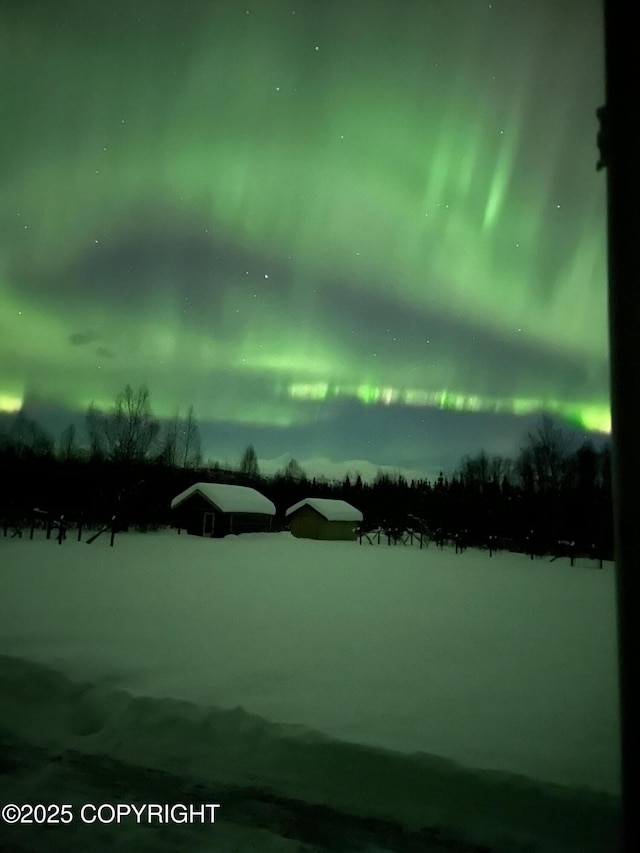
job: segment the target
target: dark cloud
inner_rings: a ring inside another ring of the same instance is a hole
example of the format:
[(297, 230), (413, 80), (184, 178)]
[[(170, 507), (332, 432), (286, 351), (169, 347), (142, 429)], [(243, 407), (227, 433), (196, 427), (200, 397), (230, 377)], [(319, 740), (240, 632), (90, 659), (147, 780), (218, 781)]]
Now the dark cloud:
[[(217, 236), (208, 223), (193, 216), (185, 217), (169, 209), (160, 214), (144, 206), (139, 206), (119, 224), (118, 233), (92, 241), (63, 267), (38, 271), (27, 265), (12, 272), (21, 292), (37, 294), (38, 301), (58, 306), (61, 300), (71, 300), (79, 308), (89, 303), (102, 306), (105, 311), (126, 311), (142, 317), (149, 316), (153, 306), (169, 297), (178, 319), (227, 337), (237, 334), (242, 318), (223, 319), (223, 304), (230, 293), (237, 299), (252, 298), (255, 293), (272, 304), (283, 305), (293, 290), (293, 272), (287, 261), (255, 248)], [(71, 335), (68, 339), (75, 347), (97, 340), (97, 333), (88, 331)]]
[(101, 347), (96, 350), (96, 354), (104, 358), (110, 359), (117, 358), (115, 354), (106, 348)]
[(429, 375), (429, 364), (458, 365), (468, 365), (468, 371), (464, 376), (465, 392), (498, 397), (540, 396), (541, 376), (553, 377), (553, 389), (571, 399), (592, 395), (595, 385), (604, 394), (608, 394), (608, 367), (605, 361), (585, 360), (528, 339), (525, 331), (521, 336), (514, 330), (511, 335), (492, 331), (437, 308), (429, 309), (407, 304), (374, 292), (363, 293), (347, 283), (329, 284), (322, 287), (319, 299), (320, 321), (329, 334), (346, 343), (352, 353), (360, 360), (369, 357), (391, 364), (415, 365), (416, 375)]
[(80, 346), (92, 343), (101, 338), (100, 334), (93, 330), (85, 330), (87, 331), (73, 333), (68, 336), (69, 342), (74, 346)]
[(167, 291), (178, 299), (188, 300), (193, 308), (215, 307), (229, 288), (251, 288), (268, 273), (271, 287), (286, 288), (290, 281), (290, 275), (282, 264), (254, 250), (231, 244), (217, 237), (204, 222), (176, 218), (169, 212), (160, 223), (154, 218), (131, 221), (120, 233), (91, 246), (64, 275), (70, 288), (85, 296), (98, 296), (113, 305), (144, 303), (151, 296)]

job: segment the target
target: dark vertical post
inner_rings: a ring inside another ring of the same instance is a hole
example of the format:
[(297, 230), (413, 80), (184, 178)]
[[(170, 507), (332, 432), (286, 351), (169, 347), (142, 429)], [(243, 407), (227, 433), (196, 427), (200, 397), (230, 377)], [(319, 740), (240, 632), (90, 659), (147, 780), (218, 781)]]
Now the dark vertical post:
[(637, 499), (640, 478), (640, 116), (637, 106), (637, 92), (640, 81), (640, 56), (633, 4), (619, 0), (604, 0), (604, 27), (606, 104), (601, 118), (599, 167), (607, 167), (609, 316), (613, 455), (614, 527), (621, 721), (622, 783), (624, 851), (640, 849), (636, 796), (640, 786), (638, 728), (640, 709), (636, 658), (634, 651), (638, 646), (638, 613), (640, 562), (636, 538), (640, 520)]
[(111, 520), (111, 532), (110, 541), (110, 545), (112, 548), (114, 544), (115, 532), (115, 515)]
[(79, 542), (81, 541), (83, 522), (83, 518), (82, 513), (79, 518), (78, 525), (78, 530), (77, 541)]

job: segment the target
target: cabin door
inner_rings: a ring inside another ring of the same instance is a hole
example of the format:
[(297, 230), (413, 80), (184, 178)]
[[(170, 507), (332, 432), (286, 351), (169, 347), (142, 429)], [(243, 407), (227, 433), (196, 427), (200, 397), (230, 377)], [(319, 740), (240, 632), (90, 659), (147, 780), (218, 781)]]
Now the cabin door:
[(203, 518), (203, 536), (207, 536), (211, 537), (213, 535), (214, 527), (214, 522), (215, 514), (211, 512), (205, 512)]

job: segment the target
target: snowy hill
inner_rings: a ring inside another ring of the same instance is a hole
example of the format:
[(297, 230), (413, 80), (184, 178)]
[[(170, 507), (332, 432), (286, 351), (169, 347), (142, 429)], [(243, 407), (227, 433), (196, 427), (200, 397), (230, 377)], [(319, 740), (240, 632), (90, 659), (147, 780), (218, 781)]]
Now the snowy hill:
[[(151, 850), (150, 839), (166, 850), (470, 850), (615, 851), (619, 765), (613, 568), (529, 559), (521, 555), (480, 553), (297, 540), (287, 534), (249, 534), (215, 541), (164, 532), (156, 534), (119, 534), (113, 549), (100, 538), (94, 543), (0, 540), (0, 730), (8, 768), (0, 785), (3, 801), (59, 802), (63, 790), (70, 801), (141, 802), (147, 796), (166, 803), (206, 796), (221, 804), (215, 827), (155, 826), (153, 830), (135, 824), (59, 827), (48, 833), (61, 851), (86, 842)], [(37, 850), (45, 829), (14, 826), (0, 830), (0, 840), (21, 850)]]

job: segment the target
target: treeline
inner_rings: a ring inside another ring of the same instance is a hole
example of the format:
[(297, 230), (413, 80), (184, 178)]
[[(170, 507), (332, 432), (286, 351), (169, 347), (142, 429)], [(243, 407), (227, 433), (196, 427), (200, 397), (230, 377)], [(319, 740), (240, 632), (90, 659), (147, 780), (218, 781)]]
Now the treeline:
[(344, 498), (364, 512), (364, 530), (381, 529), (393, 536), (399, 531), (427, 532), (432, 540), (458, 542), (461, 546), (494, 547), (540, 554), (580, 554), (613, 560), (613, 515), (611, 477), (611, 450), (608, 444), (598, 451), (588, 438), (576, 447), (569, 436), (545, 415), (534, 430), (526, 434), (516, 459), (489, 455), (482, 451), (475, 456), (465, 456), (451, 476), (445, 477), (442, 471), (436, 480), (407, 480), (400, 474), (393, 476), (380, 472), (371, 484), (347, 477), (340, 484), (313, 483), (314, 495)]
[(91, 405), (85, 414), (86, 440), (80, 441), (73, 426), (67, 427), (56, 441), (34, 420), (19, 412), (0, 433), (0, 519), (29, 520), (35, 508), (98, 525), (116, 514), (122, 527), (154, 528), (171, 523), (170, 500), (196, 481), (224, 482), (254, 486), (271, 499), (279, 510), (278, 524), (285, 525), (284, 510), (306, 496), (342, 498), (358, 507), (364, 514), (363, 529), (413, 530), (482, 546), (491, 537), (509, 547), (554, 554), (554, 544), (561, 540), (576, 542), (576, 550), (612, 559), (613, 549), (610, 447), (597, 450), (589, 440), (574, 448), (567, 434), (544, 416), (536, 429), (526, 435), (516, 459), (484, 454), (463, 458), (451, 476), (408, 481), (400, 474), (392, 476), (380, 471), (372, 483), (364, 483), (356, 471), (339, 481), (309, 478), (294, 458), (273, 476), (260, 473), (256, 450), (249, 445), (233, 469), (212, 461), (203, 462), (199, 429), (194, 406), (161, 424), (152, 411), (148, 388), (126, 386), (107, 411)]

